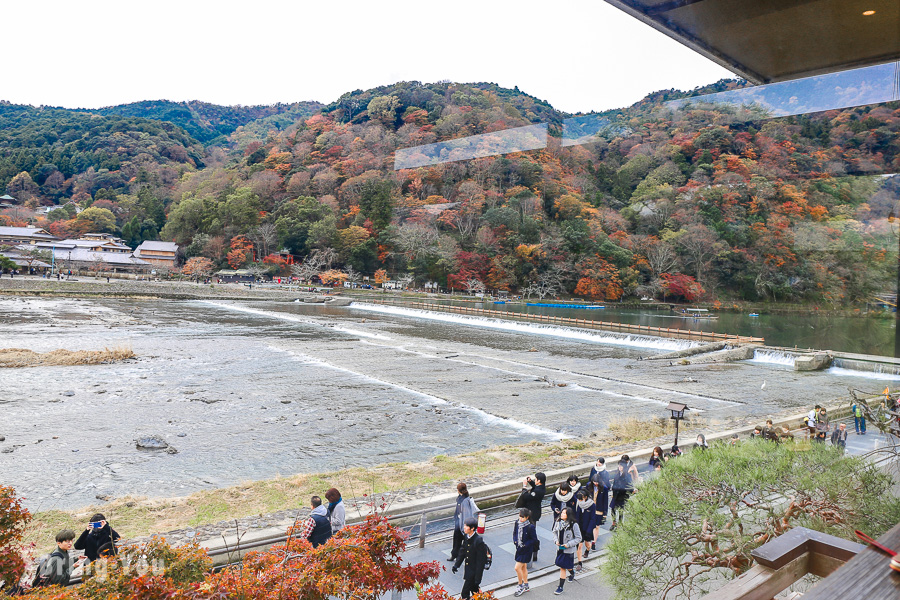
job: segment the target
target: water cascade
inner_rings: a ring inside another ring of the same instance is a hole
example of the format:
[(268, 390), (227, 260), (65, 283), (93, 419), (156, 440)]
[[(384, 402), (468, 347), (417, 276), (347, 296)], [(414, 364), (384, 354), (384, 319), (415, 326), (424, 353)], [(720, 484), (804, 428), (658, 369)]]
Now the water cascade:
[(795, 357), (793, 354), (781, 351), (761, 349), (757, 349), (754, 353), (754, 357), (748, 362), (780, 365), (792, 367), (795, 365)]
[(692, 341), (637, 335), (618, 334), (609, 332), (583, 330), (565, 326), (524, 323), (493, 318), (449, 314), (410, 308), (359, 303), (354, 302), (350, 308), (356, 310), (432, 320), (469, 326), (495, 329), (537, 335), (551, 336), (595, 343), (668, 351), (684, 350), (700, 344)]

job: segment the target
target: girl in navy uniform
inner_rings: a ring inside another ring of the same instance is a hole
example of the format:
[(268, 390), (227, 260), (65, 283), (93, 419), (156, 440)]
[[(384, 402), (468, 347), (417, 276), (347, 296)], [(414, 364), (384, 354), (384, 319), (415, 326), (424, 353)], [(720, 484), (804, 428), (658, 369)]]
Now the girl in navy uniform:
[(595, 509), (595, 504), (585, 490), (577, 492), (576, 499), (575, 517), (582, 537), (582, 543), (578, 545), (577, 554), (577, 558), (576, 571), (581, 571), (582, 567), (582, 559), (588, 558), (590, 550), (594, 541), (594, 533), (595, 529), (598, 525), (599, 519)]
[(559, 587), (554, 591), (556, 595), (562, 594), (566, 579), (573, 581), (575, 576), (574, 569), (574, 560), (577, 547), (582, 541), (580, 530), (575, 519), (575, 511), (570, 507), (566, 506), (561, 511), (559, 520), (554, 524), (553, 531), (557, 547), (557, 557), (554, 564), (560, 568), (560, 574)]
[(519, 518), (514, 527), (513, 536), (513, 542), (515, 546), (515, 569), (518, 580), (518, 586), (513, 596), (519, 597), (529, 590), (527, 565), (531, 562), (537, 546), (536, 526), (531, 522), (531, 511), (525, 507), (519, 511)]
[(575, 497), (568, 482), (563, 482), (554, 494), (550, 504), (554, 517), (554, 521), (559, 519), (563, 508), (568, 507), (574, 510), (575, 504)]

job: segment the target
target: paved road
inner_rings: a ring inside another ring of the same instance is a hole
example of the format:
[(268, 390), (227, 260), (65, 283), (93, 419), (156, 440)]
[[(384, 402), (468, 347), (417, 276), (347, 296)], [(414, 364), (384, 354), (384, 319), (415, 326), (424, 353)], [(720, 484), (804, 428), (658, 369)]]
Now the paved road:
[[(482, 583), (482, 589), (493, 590), (498, 598), (511, 597), (515, 590), (517, 582), (514, 570), (514, 547), (512, 540), (513, 517), (505, 517), (489, 523), (484, 538), (493, 551), (493, 564), (491, 569), (485, 572)], [(521, 598), (529, 600), (547, 600), (558, 597), (553, 594), (559, 581), (558, 570), (553, 564), (555, 553), (552, 534), (549, 529), (553, 522), (545, 508), (544, 516), (538, 524), (538, 534), (544, 548), (539, 552), (539, 560), (531, 566), (529, 579), (531, 590)], [(450, 533), (431, 536), (423, 549), (413, 546), (403, 555), (410, 562), (438, 560), (447, 568), (438, 579), (451, 594), (459, 594), (462, 587), (462, 572), (455, 575), (450, 571), (449, 557), (452, 540)], [(594, 552), (585, 563), (585, 569), (576, 576), (575, 582), (567, 582), (562, 597), (571, 596), (588, 597), (594, 600), (611, 600), (614, 596), (612, 590), (603, 580), (598, 570), (602, 557), (600, 552)], [(870, 431), (867, 435), (856, 435), (853, 431), (853, 423), (850, 419), (847, 452), (854, 455), (864, 454), (884, 443), (884, 437), (878, 433)], [(611, 535), (606, 524), (602, 529), (597, 545), (598, 549), (604, 546)], [(638, 463), (638, 469), (643, 475), (649, 472), (649, 465)], [(403, 594), (403, 600), (411, 600), (415, 597), (414, 592)]]

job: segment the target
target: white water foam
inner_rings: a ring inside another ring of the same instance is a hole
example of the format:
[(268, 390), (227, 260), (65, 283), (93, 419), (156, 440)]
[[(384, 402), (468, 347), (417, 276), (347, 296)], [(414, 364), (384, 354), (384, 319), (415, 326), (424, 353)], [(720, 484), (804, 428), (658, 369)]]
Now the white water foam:
[(831, 367), (825, 372), (832, 375), (857, 377), (866, 379), (892, 381), (900, 381), (900, 374), (856, 370), (839, 367)]
[(566, 439), (572, 436), (507, 418), (499, 417), (477, 408), (460, 403), (448, 401), (444, 399), (397, 384), (389, 382), (317, 359), (311, 356), (271, 346), (267, 346), (271, 350), (289, 354), (291, 359), (301, 363), (343, 372), (368, 381), (400, 390), (421, 398), (435, 405), (446, 405), (475, 414), (487, 424), (506, 426), (527, 434), (544, 436), (556, 440)]
[(773, 364), (793, 367), (795, 364), (795, 356), (791, 354), (779, 351), (761, 350), (758, 349), (754, 351), (754, 357), (747, 362), (750, 362), (764, 364)]
[(259, 310), (239, 305), (235, 305), (203, 300), (203, 303), (219, 308), (282, 320), (324, 327), (357, 336), (383, 340), (391, 340), (392, 338), (382, 335), (354, 329), (326, 324), (309, 319), (305, 319), (285, 313)]
[(570, 327), (524, 323), (499, 319), (452, 314), (401, 307), (354, 303), (349, 307), (352, 309), (401, 316), (427, 319), (476, 327), (489, 328), (528, 334), (558, 337), (602, 344), (670, 351), (680, 350), (697, 346), (697, 342), (637, 335), (625, 335), (584, 330)]

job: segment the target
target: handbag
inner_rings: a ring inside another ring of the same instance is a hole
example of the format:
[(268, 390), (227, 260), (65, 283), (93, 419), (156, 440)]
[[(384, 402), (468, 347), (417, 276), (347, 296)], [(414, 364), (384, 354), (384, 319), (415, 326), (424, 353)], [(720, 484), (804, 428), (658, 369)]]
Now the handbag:
[(527, 500), (528, 490), (523, 490), (520, 495), (517, 499), (515, 504), (515, 508), (519, 509), (524, 508)]

